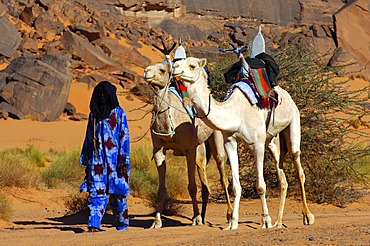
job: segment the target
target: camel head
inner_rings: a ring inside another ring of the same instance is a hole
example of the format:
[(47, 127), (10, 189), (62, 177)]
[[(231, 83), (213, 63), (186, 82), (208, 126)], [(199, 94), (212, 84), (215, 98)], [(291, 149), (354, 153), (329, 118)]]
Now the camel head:
[(203, 67), (207, 64), (207, 62), (205, 58), (201, 59), (192, 57), (190, 57), (183, 60), (176, 61), (173, 67), (173, 76), (176, 77), (180, 78), (183, 82), (191, 84), (195, 83), (198, 80), (203, 77), (203, 78), (207, 79), (207, 75)]
[(169, 83), (170, 75), (169, 70), (170, 72), (170, 68), (166, 62), (162, 62), (164, 63), (160, 63), (150, 66), (149, 66), (144, 70), (144, 74), (143, 77), (147, 82), (150, 85), (159, 89), (163, 89)]

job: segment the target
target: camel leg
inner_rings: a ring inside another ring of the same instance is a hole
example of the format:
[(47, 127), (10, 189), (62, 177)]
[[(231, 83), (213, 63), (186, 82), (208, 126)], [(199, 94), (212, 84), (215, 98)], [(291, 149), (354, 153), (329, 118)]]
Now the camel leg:
[[(283, 169), (283, 165), (287, 151), (286, 144), (283, 136), (282, 134), (280, 140), (278, 136), (274, 138), (273, 138), (271, 142), (268, 146), (268, 147), (271, 152), (276, 163), (277, 173), (278, 178), (280, 185), (280, 201), (278, 214), (277, 219), (273, 227), (282, 228), (283, 225), (282, 222), (286, 198), (287, 193), (288, 185), (285, 174)], [(280, 146), (279, 150), (278, 146)]]
[(207, 150), (206, 149), (205, 143), (197, 146), (196, 161), (197, 169), (199, 177), (201, 184), (202, 204), (202, 209), (201, 214), (202, 222), (204, 225), (205, 221), (205, 216), (209, 197), (210, 191), (207, 178), (206, 171), (207, 160), (206, 155)]
[(192, 220), (193, 221), (192, 225), (202, 225), (202, 219), (199, 210), (196, 197), (197, 192), (197, 188), (195, 179), (196, 153), (196, 149), (191, 149), (191, 150), (187, 152), (186, 156), (188, 173), (188, 190), (192, 201), (193, 207), (193, 212), (194, 212)]
[(224, 146), (230, 162), (232, 175), (233, 187), (235, 195), (234, 202), (234, 206), (232, 214), (231, 219), (229, 222), (228, 227), (224, 229), (226, 230), (238, 229), (239, 210), (239, 206), (241, 195), (241, 187), (239, 177), (239, 166), (237, 148), (237, 142), (235, 138), (231, 137), (226, 137)]
[(163, 148), (161, 148), (161, 149), (157, 151), (152, 151), (156, 153), (154, 153), (154, 160), (156, 164), (159, 178), (159, 185), (158, 189), (157, 198), (158, 202), (157, 207), (155, 220), (150, 228), (161, 228), (162, 226), (161, 213), (162, 213), (165, 200), (166, 196), (166, 188), (165, 184), (166, 168), (165, 154), (163, 152)]
[(297, 172), (297, 176), (299, 180), (299, 183), (301, 191), (301, 196), (303, 204), (303, 212), (302, 210), (303, 216), (303, 221), (304, 225), (310, 225), (314, 223), (314, 216), (309, 210), (306, 198), (304, 183), (305, 183), (305, 175), (302, 167), (300, 161), (300, 151), (296, 151), (294, 152), (293, 153), (293, 162), (295, 166)]
[(286, 140), (290, 140), (289, 144), (288, 142), (288, 147), (290, 144), (290, 152), (292, 160), (295, 166), (297, 178), (298, 178), (301, 192), (301, 196), (303, 204), (303, 224), (306, 225), (310, 225), (314, 223), (315, 218), (313, 214), (309, 210), (306, 198), (305, 188), (304, 186), (305, 180), (305, 176), (300, 160), (300, 136), (301, 136), (300, 132), (300, 128), (299, 124), (291, 124), (290, 134), (290, 138)]
[(272, 224), (268, 209), (266, 198), (266, 184), (264, 180), (263, 172), (263, 168), (264, 156), (265, 147), (264, 143), (256, 143), (254, 146), (254, 154), (257, 172), (257, 181), (256, 183), (257, 191), (260, 197), (262, 205), (262, 228), (272, 228)]
[(209, 139), (209, 142), (212, 155), (216, 162), (217, 166), (220, 176), (220, 180), (223, 188), (227, 203), (228, 207), (226, 217), (228, 223), (231, 219), (232, 214), (233, 210), (228, 190), (228, 186), (229, 184), (227, 176), (225, 172), (226, 155), (224, 147), (224, 142), (223, 137), (221, 132), (217, 131), (215, 131), (211, 136)]

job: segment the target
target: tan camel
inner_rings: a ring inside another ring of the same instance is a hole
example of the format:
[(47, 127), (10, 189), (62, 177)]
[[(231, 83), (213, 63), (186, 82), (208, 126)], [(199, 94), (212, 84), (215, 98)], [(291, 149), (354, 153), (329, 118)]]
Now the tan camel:
[(238, 225), (238, 217), (239, 205), (241, 194), (241, 187), (239, 179), (239, 167), (237, 151), (237, 139), (240, 139), (250, 146), (254, 153), (255, 161), (257, 172), (257, 190), (262, 202), (262, 228), (268, 228), (272, 227), (271, 219), (268, 209), (265, 196), (266, 186), (263, 175), (263, 168), (265, 145), (267, 145), (273, 154), (277, 164), (278, 175), (281, 188), (281, 195), (278, 215), (277, 220), (274, 226), (278, 227), (282, 227), (282, 219), (287, 189), (288, 185), (283, 170), (283, 163), (287, 152), (289, 152), (296, 169), (300, 187), (303, 205), (303, 224), (308, 225), (314, 223), (314, 216), (310, 211), (307, 204), (304, 186), (305, 176), (300, 161), (300, 142), (301, 138), (300, 125), (300, 115), (298, 109), (288, 93), (280, 87), (274, 87), (280, 96), (279, 104), (276, 108), (274, 114), (274, 120), (270, 122), (267, 129), (265, 125), (267, 117), (268, 111), (251, 104), (241, 91), (238, 89), (233, 92), (229, 99), (224, 102), (218, 102), (210, 95), (210, 91), (207, 85), (207, 76), (203, 68), (206, 64), (206, 59), (188, 58), (185, 60), (179, 61), (174, 64), (173, 76), (180, 78), (188, 88), (189, 98), (200, 116), (206, 116), (203, 120), (207, 125), (213, 129), (222, 131), (225, 143), (225, 149), (228, 155), (232, 171), (233, 183), (233, 187), (235, 192), (234, 207), (232, 218), (227, 229), (237, 229)]
[[(163, 208), (166, 192), (165, 181), (166, 165), (165, 156), (167, 150), (173, 150), (173, 154), (179, 156), (186, 156), (188, 175), (188, 189), (192, 200), (193, 208), (193, 225), (203, 224), (209, 195), (209, 190), (206, 173), (206, 165), (208, 161), (205, 156), (205, 141), (208, 140), (211, 152), (217, 164), (228, 205), (227, 219), (231, 219), (232, 207), (227, 189), (228, 181), (224, 171), (224, 165), (226, 160), (226, 156), (223, 144), (223, 137), (220, 131), (215, 131), (207, 126), (200, 119), (192, 119), (185, 110), (179, 98), (173, 93), (168, 91), (168, 87), (170, 82), (170, 76), (171, 64), (168, 60), (167, 63), (160, 63), (146, 68), (144, 74), (144, 78), (154, 89), (156, 94), (154, 100), (154, 105), (152, 117), (151, 134), (152, 139), (154, 160), (156, 164), (159, 176), (158, 203), (155, 221), (153, 223), (151, 228), (158, 228), (162, 227), (161, 215)], [(195, 179), (195, 170), (196, 164), (202, 187), (202, 211), (200, 216), (196, 198), (197, 189)]]

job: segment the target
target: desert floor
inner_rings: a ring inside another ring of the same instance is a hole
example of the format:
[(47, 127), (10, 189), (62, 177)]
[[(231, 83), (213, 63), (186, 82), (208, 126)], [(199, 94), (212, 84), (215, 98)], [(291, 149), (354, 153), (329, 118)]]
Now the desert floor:
[[(12, 189), (9, 194), (16, 211), (11, 222), (0, 224), (0, 245), (370, 245), (370, 195), (344, 208), (340, 208), (325, 204), (309, 204), (311, 211), (315, 214), (316, 218), (314, 225), (306, 226), (302, 225), (301, 204), (297, 201), (291, 200), (287, 201), (284, 219), (284, 229), (261, 229), (260, 218), (260, 200), (241, 200), (239, 226), (238, 230), (226, 231), (221, 229), (227, 226), (225, 215), (227, 205), (219, 203), (210, 203), (208, 207), (205, 226), (191, 226), (191, 207), (190, 203), (185, 203), (182, 216), (163, 216), (163, 227), (159, 229), (148, 229), (153, 221), (154, 215), (141, 199), (129, 197), (130, 226), (128, 231), (117, 231), (112, 225), (112, 215), (108, 212), (103, 219), (102, 231), (95, 233), (86, 232), (87, 213), (80, 213), (67, 216), (63, 204), (63, 198), (67, 193), (63, 190), (32, 190)], [(271, 214), (274, 219), (277, 212), (278, 199), (268, 199)]]
[[(261, 229), (260, 219), (261, 205), (259, 200), (241, 199), (239, 229), (230, 231), (221, 230), (227, 226), (226, 217), (226, 205), (222, 203), (209, 203), (206, 217), (207, 223), (202, 226), (191, 226), (192, 208), (188, 202), (184, 201), (184, 211), (182, 216), (163, 216), (163, 229), (148, 229), (154, 218), (152, 211), (143, 200), (133, 197), (129, 197), (130, 227), (128, 231), (116, 231), (112, 224), (112, 216), (108, 212), (104, 218), (102, 231), (97, 233), (88, 233), (86, 225), (87, 219), (87, 213), (67, 215), (64, 204), (64, 199), (69, 193), (65, 190), (43, 190), (14, 188), (4, 191), (14, 206), (15, 210), (11, 222), (0, 221), (0, 245), (182, 245), (319, 245), (370, 245), (370, 194), (344, 208), (339, 208), (332, 205), (310, 203), (309, 207), (316, 218), (314, 225), (303, 226), (301, 211), (302, 206), (299, 201), (288, 199), (283, 220), (285, 228), (279, 229)], [(0, 150), (32, 144), (41, 150), (58, 149), (80, 148), (85, 134), (86, 121), (77, 122), (69, 120), (63, 115), (60, 120), (55, 122), (38, 122), (27, 120), (18, 121), (14, 120), (0, 121)], [(150, 138), (147, 133), (150, 123), (150, 113), (145, 116), (146, 112), (151, 110), (151, 106), (143, 103), (137, 99), (127, 100), (125, 96), (120, 96), (121, 105), (128, 114), (132, 144), (139, 144), (144, 141), (150, 142)], [(75, 105), (78, 112), (88, 114), (88, 102), (92, 91), (87, 89), (87, 85), (75, 82), (72, 86), (69, 101)], [(278, 199), (272, 198), (268, 200), (271, 217), (275, 219), (279, 203)]]

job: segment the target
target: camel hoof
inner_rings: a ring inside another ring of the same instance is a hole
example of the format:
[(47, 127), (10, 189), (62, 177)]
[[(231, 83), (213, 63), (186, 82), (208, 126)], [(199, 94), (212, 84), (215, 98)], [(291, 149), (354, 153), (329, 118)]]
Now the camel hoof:
[(270, 216), (268, 215), (263, 215), (262, 218), (262, 227), (263, 229), (272, 228), (272, 221)]
[(275, 222), (275, 225), (274, 223), (273, 228), (279, 228), (277, 229), (283, 228), (283, 224), (280, 222)]
[(192, 221), (192, 226), (201, 225), (203, 225), (201, 216), (199, 215), (198, 215), (192, 219), (193, 223)]
[(303, 221), (304, 225), (310, 225), (314, 224), (315, 218), (313, 214), (311, 213), (309, 213), (303, 216)]
[(156, 220), (155, 220), (149, 229), (161, 228), (162, 226), (162, 222), (159, 220), (160, 221)]
[(234, 220), (230, 220), (228, 227), (227, 227), (222, 230), (236, 230), (238, 227), (238, 221)]

